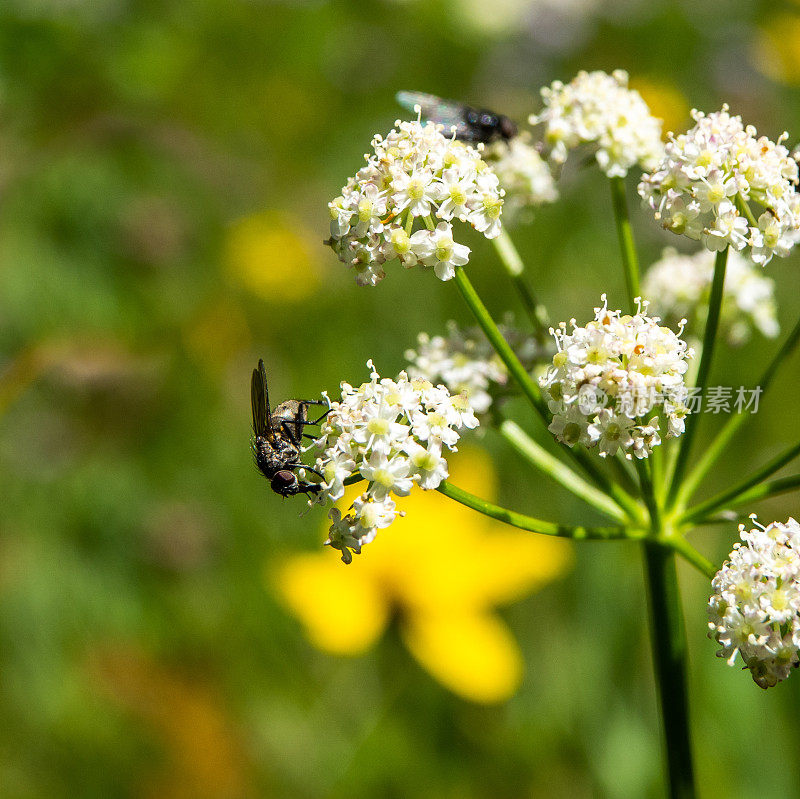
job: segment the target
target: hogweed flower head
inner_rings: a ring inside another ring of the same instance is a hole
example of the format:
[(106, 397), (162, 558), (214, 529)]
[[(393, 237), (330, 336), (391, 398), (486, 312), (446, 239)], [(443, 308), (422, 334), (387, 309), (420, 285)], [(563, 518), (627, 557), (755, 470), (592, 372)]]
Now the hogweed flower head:
[(353, 475), (359, 475), (368, 481), (368, 487), (353, 503), (345, 516), (335, 507), (330, 510), (331, 525), (327, 544), (342, 551), (342, 560), (349, 564), (353, 552), (360, 553), (362, 545), (373, 541), (378, 529), (388, 527), (400, 514), (393, 498), (407, 496), (415, 485), (427, 490), (434, 489), (449, 475), (444, 451), (455, 451), (461, 429), (477, 427), (478, 422), (465, 394), (451, 395), (446, 387), (420, 378), (411, 379), (402, 371), (396, 380), (380, 377), (370, 361), (371, 381), (356, 388), (346, 383), (341, 383), (341, 401), (330, 402), (330, 410), (322, 425), (320, 437), (313, 443), (318, 453), (316, 468), (323, 476), (322, 489), (312, 501), (332, 505), (344, 495), (345, 481)]
[(752, 261), (763, 266), (775, 255), (783, 257), (788, 255), (800, 233), (800, 196), (797, 192), (798, 163), (783, 144), (789, 134), (783, 133), (776, 143), (763, 136), (757, 138), (757, 131), (752, 125), (744, 126), (740, 116), (732, 116), (726, 104), (721, 111), (706, 115), (696, 110), (691, 111), (696, 125), (687, 132), (676, 136), (670, 135), (662, 162), (649, 174), (644, 175), (639, 187), (639, 193), (666, 229), (701, 242), (710, 251), (721, 251), (727, 246), (740, 251), (748, 248)]
[(568, 85), (558, 81), (540, 90), (545, 107), (539, 114), (530, 116), (531, 124), (545, 123), (545, 140), (551, 148), (551, 159), (558, 164), (566, 161), (569, 151), (587, 143), (595, 147), (597, 163), (608, 177), (624, 177), (631, 168), (637, 165), (644, 170), (652, 169), (662, 157), (661, 120), (654, 117), (638, 92), (628, 88), (628, 74), (622, 70), (616, 70), (610, 75), (602, 71), (580, 72)]
[[(453, 321), (447, 323), (447, 336), (429, 336), (426, 332), (418, 335), (416, 349), (408, 349), (404, 355), (409, 362), (408, 372), (411, 377), (425, 378), (433, 383), (443, 383), (451, 393), (464, 393), (476, 414), (485, 414), (491, 406), (494, 396), (508, 384), (507, 369), (479, 327), (461, 328)], [(499, 326), (502, 335), (509, 343), (522, 363), (530, 370), (544, 357), (545, 351), (536, 338), (513, 327), (509, 321)], [(546, 355), (551, 358), (552, 351)]]
[(603, 294), (603, 306), (595, 309), (595, 319), (580, 328), (573, 319), (571, 333), (564, 322), (553, 332), (558, 350), (548, 371), (539, 381), (545, 392), (553, 418), (549, 428), (559, 441), (571, 447), (579, 443), (591, 448), (596, 447), (602, 457), (613, 455), (621, 449), (627, 457), (646, 458), (661, 441), (662, 429), (660, 414), (665, 417), (664, 437), (675, 437), (684, 431), (688, 392), (683, 379), (693, 352), (675, 332), (658, 324), (659, 318), (646, 316), (647, 302), (639, 301), (639, 312), (632, 316), (609, 310)]
[(373, 154), (365, 156), (367, 163), (344, 187), (341, 195), (329, 203), (331, 218), (331, 238), (327, 241), (341, 261), (354, 268), (358, 285), (375, 285), (386, 276), (383, 267), (387, 261), (398, 260), (404, 267), (431, 266), (441, 280), (452, 279), (456, 267), (468, 263), (470, 249), (454, 239), (453, 219), (465, 222), (491, 239), (500, 234), (503, 196), (497, 177), (482, 159), (480, 149), (444, 136), (444, 126), (421, 121), (402, 122), (398, 120), (395, 128), (384, 138), (377, 134), (372, 141)]
[(528, 211), (542, 205), (555, 202), (559, 196), (555, 181), (548, 162), (541, 156), (538, 149), (534, 146), (530, 132), (524, 131), (508, 141), (500, 140), (488, 146), (485, 151), (484, 158), (498, 177), (500, 185), (505, 192), (503, 211), (506, 223), (519, 219)]
[(789, 676), (792, 668), (798, 666), (800, 643), (800, 524), (791, 517), (786, 523), (773, 522), (763, 528), (752, 515), (754, 528), (748, 531), (743, 524), (739, 528), (741, 542), (737, 542), (727, 561), (712, 580), (713, 591), (708, 604), (709, 636), (722, 646), (717, 656), (726, 658), (729, 665), (734, 665), (738, 653), (756, 681), (761, 688), (772, 687)]
[[(651, 309), (670, 325), (683, 318), (688, 318), (687, 331), (701, 330), (713, 280), (714, 255), (704, 248), (691, 256), (682, 254), (668, 246), (662, 253), (662, 257), (649, 268), (642, 285), (642, 292), (651, 302)], [(760, 331), (765, 337), (773, 338), (780, 334), (774, 281), (764, 275), (761, 269), (735, 251), (731, 251), (728, 256), (721, 317), (721, 330), (731, 345), (739, 345), (748, 340), (753, 329)]]

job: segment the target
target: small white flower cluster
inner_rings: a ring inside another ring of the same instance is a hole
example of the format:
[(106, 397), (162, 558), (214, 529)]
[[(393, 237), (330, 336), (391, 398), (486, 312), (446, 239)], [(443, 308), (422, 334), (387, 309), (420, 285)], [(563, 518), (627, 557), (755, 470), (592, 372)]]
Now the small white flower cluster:
[(484, 155), (485, 159), (499, 179), (500, 185), (505, 192), (503, 212), (507, 224), (521, 217), (526, 211), (544, 204), (555, 202), (559, 196), (555, 181), (549, 165), (534, 145), (530, 131), (523, 131), (509, 141), (500, 140), (487, 147)]
[[(703, 249), (692, 255), (679, 254), (674, 248), (668, 247), (663, 250), (661, 258), (650, 267), (643, 281), (642, 292), (651, 302), (651, 309), (669, 324), (675, 323), (684, 318), (690, 319), (686, 329), (696, 332), (701, 329), (713, 279), (715, 257), (707, 250)], [(780, 331), (777, 315), (774, 281), (763, 274), (761, 269), (734, 251), (728, 254), (720, 328), (731, 345), (739, 345), (748, 340), (753, 327), (769, 338), (775, 338)]]
[(738, 652), (758, 685), (763, 688), (772, 687), (789, 676), (792, 668), (798, 666), (800, 643), (800, 524), (791, 517), (786, 523), (773, 522), (763, 529), (752, 516), (753, 523), (759, 526), (748, 531), (741, 524), (739, 530), (742, 543), (736, 543), (728, 559), (712, 581), (713, 593), (709, 601), (709, 636), (722, 646), (716, 655), (726, 658), (729, 665), (734, 665)]
[(582, 328), (572, 320), (573, 331), (568, 334), (565, 322), (553, 332), (558, 350), (548, 371), (539, 381), (549, 397), (548, 403), (553, 416), (549, 429), (559, 441), (571, 447), (579, 443), (589, 447), (597, 447), (601, 456), (614, 455), (621, 449), (627, 457), (646, 458), (661, 441), (659, 411), (667, 417), (666, 437), (679, 436), (684, 430), (688, 391), (683, 380), (693, 351), (671, 330), (658, 324), (659, 318), (646, 316), (647, 304), (643, 301), (636, 316), (624, 315), (619, 311), (609, 311), (603, 294), (603, 306), (595, 309), (595, 318)]
[(329, 205), (331, 217), (331, 237), (328, 242), (341, 261), (354, 267), (358, 285), (375, 285), (385, 277), (384, 264), (395, 259), (408, 268), (418, 265), (432, 267), (440, 280), (449, 280), (455, 275), (455, 267), (468, 263), (470, 249), (454, 240), (452, 222), (454, 218), (469, 224), (490, 239), (500, 234), (503, 196), (497, 177), (482, 159), (480, 150), (443, 135), (443, 126), (429, 122), (423, 125), (418, 121), (398, 122), (385, 139), (378, 135), (372, 139), (373, 156), (366, 155), (367, 163)]
[[(408, 373), (413, 377), (422, 377), (434, 383), (442, 382), (451, 393), (465, 393), (475, 413), (482, 414), (489, 410), (495, 393), (509, 382), (507, 369), (480, 329), (476, 327), (464, 329), (458, 327), (454, 321), (447, 322), (447, 335), (430, 337), (427, 333), (418, 333), (416, 350), (410, 349), (404, 354), (409, 363)], [(499, 326), (501, 332), (523, 364), (530, 370), (543, 358), (543, 348), (534, 337), (506, 324)]]
[(322, 425), (321, 436), (313, 443), (319, 454), (315, 466), (323, 477), (323, 488), (316, 497), (317, 502), (332, 504), (344, 496), (345, 480), (354, 475), (359, 475), (370, 483), (344, 516), (335, 507), (329, 513), (332, 523), (326, 544), (340, 550), (345, 564), (352, 561), (352, 552), (360, 553), (362, 545), (373, 541), (378, 529), (388, 527), (400, 514), (391, 495), (407, 496), (415, 484), (426, 490), (435, 489), (449, 474), (443, 450), (455, 451), (461, 428), (474, 428), (479, 424), (465, 394), (452, 395), (443, 385), (436, 386), (424, 379), (409, 379), (404, 371), (396, 379), (381, 378), (370, 361), (371, 381), (355, 388), (345, 382), (341, 384), (342, 397), (340, 402), (330, 402), (330, 411)]
[[(736, 251), (750, 247), (750, 256), (754, 262), (763, 266), (775, 255), (783, 257), (788, 255), (800, 232), (800, 196), (797, 192), (798, 164), (782, 143), (789, 135), (783, 133), (776, 144), (764, 136), (756, 138), (757, 132), (753, 126), (744, 126), (740, 116), (731, 116), (726, 104), (721, 111), (706, 115), (696, 110), (691, 111), (696, 125), (686, 133), (669, 138), (662, 163), (650, 174), (644, 175), (639, 187), (639, 194), (654, 211), (664, 228), (698, 241), (711, 251), (720, 251), (729, 246)], [(756, 220), (750, 209), (750, 202), (762, 211)]]
[(596, 149), (596, 161), (608, 177), (624, 177), (630, 168), (638, 164), (644, 170), (651, 169), (663, 158), (663, 144), (661, 138), (661, 121), (652, 115), (647, 105), (638, 92), (628, 88), (628, 74), (622, 70), (616, 70), (610, 75), (602, 71), (581, 72), (567, 85), (558, 80), (540, 90), (545, 106), (541, 113), (531, 116), (529, 120), (532, 125), (545, 123), (545, 140), (551, 148), (551, 159), (558, 164), (565, 162), (569, 151), (583, 144), (592, 144)]

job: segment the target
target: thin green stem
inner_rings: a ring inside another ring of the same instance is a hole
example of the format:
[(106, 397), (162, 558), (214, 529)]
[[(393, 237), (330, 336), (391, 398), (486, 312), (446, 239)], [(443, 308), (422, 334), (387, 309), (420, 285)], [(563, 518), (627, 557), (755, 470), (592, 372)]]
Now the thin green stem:
[(456, 267), (454, 281), (459, 289), (482, 330), (505, 365), (509, 372), (533, 407), (543, 419), (547, 418), (549, 412), (538, 385), (525, 368), (497, 327), (488, 310), (477, 293), (462, 267)]
[[(513, 378), (546, 425), (549, 421), (550, 413), (537, 383), (529, 374), (499, 330), (486, 307), (475, 290), (462, 267), (456, 267), (454, 281), (481, 328)], [(639, 504), (619, 486), (611, 482), (597, 467), (585, 450), (574, 448), (566, 450), (600, 488), (607, 493), (635, 519), (641, 518), (641, 510)]]
[(464, 505), (489, 517), (524, 530), (545, 535), (581, 540), (640, 540), (647, 534), (644, 530), (622, 526), (596, 527), (572, 526), (542, 520), (493, 504), (445, 481), (439, 485), (437, 490), (444, 495)]
[(798, 443), (778, 455), (767, 463), (746, 479), (726, 491), (699, 504), (688, 512), (691, 517), (703, 518), (717, 510), (727, 506), (731, 503), (737, 504), (737, 497), (761, 483), (795, 458), (800, 454), (800, 443)]
[[(749, 505), (757, 501), (792, 491), (800, 488), (800, 473), (761, 483), (739, 494), (725, 503), (727, 509), (744, 505)], [(720, 505), (715, 498), (694, 508), (678, 519), (681, 524), (699, 524), (707, 522), (714, 512), (719, 509)]]
[(610, 179), (611, 194), (617, 233), (621, 251), (624, 269), (629, 309), (630, 313), (636, 313), (635, 299), (641, 295), (638, 258), (633, 237), (627, 202), (625, 182), (622, 177), (614, 177)]
[(641, 488), (641, 492), (649, 512), (651, 529), (653, 532), (657, 532), (661, 526), (661, 512), (656, 499), (653, 484), (648, 465), (644, 460), (636, 459), (636, 467), (639, 478)]
[(737, 193), (735, 200), (736, 206), (752, 226), (758, 228), (758, 223), (753, 214), (746, 199), (742, 195), (741, 193)]
[(671, 548), (685, 559), (689, 563), (708, 578), (713, 578), (717, 571), (717, 567), (697, 550), (681, 535), (674, 534), (661, 539), (662, 544)]
[[(728, 251), (728, 247), (717, 253), (708, 311), (708, 315), (704, 333), (702, 354), (696, 382), (696, 386), (701, 398), (706, 387), (711, 368), (716, 342), (723, 296)], [(679, 440), (679, 450), (671, 480), (670, 492), (667, 504), (674, 502), (681, 485), (687, 465), (693, 439), (699, 424), (699, 418), (694, 418), (690, 415), (687, 419), (685, 431)]]
[[(670, 791), (672, 799), (689, 799), (694, 796), (693, 775), (686, 681), (686, 643), (675, 568), (675, 554), (662, 544), (650, 540), (645, 542), (644, 549), (649, 600), (651, 641), (664, 731)], [(640, 295), (638, 260), (629, 219), (623, 178), (611, 178), (611, 193), (627, 288), (630, 311), (636, 313), (635, 299)], [(651, 533), (656, 536), (662, 535), (661, 513), (648, 465), (638, 460), (636, 464), (642, 491), (650, 516)], [(677, 536), (671, 536), (670, 545), (683, 540)], [(721, 269), (724, 278), (724, 260)]]
[(548, 336), (549, 320), (546, 308), (541, 304), (525, 278), (526, 267), (508, 232), (503, 228), (498, 236), (492, 240), (494, 246), (499, 258), (516, 289), (520, 297), (522, 303), (540, 341), (544, 340)]
[(535, 467), (600, 512), (620, 522), (625, 522), (628, 518), (625, 512), (606, 494), (600, 491), (587, 482), (567, 465), (548, 452), (536, 442), (518, 425), (514, 421), (506, 420), (500, 424), (500, 432), (516, 451)]
[[(677, 498), (676, 505), (680, 507), (684, 506), (695, 492), (704, 478), (716, 462), (732, 439), (751, 414), (741, 412), (730, 416), (727, 422), (705, 450), (695, 467), (689, 472), (680, 488)], [(789, 334), (778, 352), (768, 366), (757, 385), (763, 394), (771, 384), (780, 366), (790, 357), (800, 341), (800, 319)]]
[(674, 553), (660, 543), (649, 541), (644, 543), (646, 579), (649, 597), (651, 644), (662, 717), (670, 799), (691, 799), (695, 796), (691, 747), (687, 684), (686, 679), (686, 649), (684, 623), (679, 594)]

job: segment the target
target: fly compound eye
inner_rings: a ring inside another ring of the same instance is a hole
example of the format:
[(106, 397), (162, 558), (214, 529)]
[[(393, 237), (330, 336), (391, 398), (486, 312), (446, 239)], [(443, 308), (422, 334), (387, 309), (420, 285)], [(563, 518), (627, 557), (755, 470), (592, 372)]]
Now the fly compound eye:
[(275, 474), (271, 481), (271, 488), (277, 493), (282, 494), (291, 493), (298, 485), (298, 479), (290, 470), (281, 470)]

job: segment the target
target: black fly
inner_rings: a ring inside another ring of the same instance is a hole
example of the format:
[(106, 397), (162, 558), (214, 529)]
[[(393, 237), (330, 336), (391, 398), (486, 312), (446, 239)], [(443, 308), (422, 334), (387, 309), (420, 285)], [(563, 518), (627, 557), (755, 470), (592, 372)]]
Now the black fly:
[(273, 491), (285, 497), (301, 493), (310, 494), (321, 490), (319, 484), (300, 479), (293, 471), (301, 468), (319, 474), (302, 462), (300, 457), (303, 436), (310, 437), (304, 431), (305, 426), (318, 424), (327, 414), (313, 421), (308, 420), (308, 406), (325, 404), (320, 400), (288, 400), (281, 403), (271, 412), (264, 361), (259, 360), (258, 367), (252, 371), (251, 400), (253, 419), (254, 440), (253, 447), (257, 468), (269, 480)]
[(472, 143), (482, 142), (487, 144), (499, 139), (507, 141), (517, 135), (517, 125), (506, 116), (483, 109), (476, 109), (458, 102), (443, 99), (434, 95), (419, 92), (399, 91), (395, 97), (399, 104), (411, 111), (415, 111), (415, 105), (420, 107), (423, 118), (444, 125), (446, 133), (455, 128), (456, 139)]

